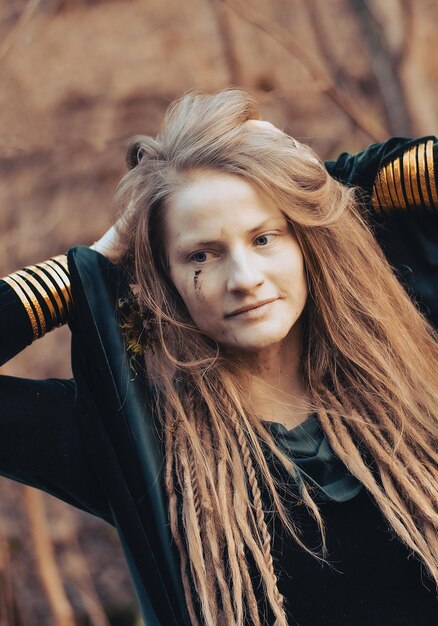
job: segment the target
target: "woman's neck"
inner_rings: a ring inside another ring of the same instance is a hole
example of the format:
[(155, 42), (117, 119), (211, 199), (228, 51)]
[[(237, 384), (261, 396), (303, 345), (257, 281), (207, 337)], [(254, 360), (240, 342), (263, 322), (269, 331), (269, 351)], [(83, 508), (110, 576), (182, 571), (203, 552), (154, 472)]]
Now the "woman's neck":
[(283, 423), (288, 428), (292, 428), (306, 419), (311, 409), (310, 396), (302, 377), (300, 334), (298, 328), (294, 328), (282, 342), (256, 353), (249, 353), (239, 357), (239, 366), (246, 375), (241, 380), (245, 380), (244, 385), (256, 414), (263, 420)]

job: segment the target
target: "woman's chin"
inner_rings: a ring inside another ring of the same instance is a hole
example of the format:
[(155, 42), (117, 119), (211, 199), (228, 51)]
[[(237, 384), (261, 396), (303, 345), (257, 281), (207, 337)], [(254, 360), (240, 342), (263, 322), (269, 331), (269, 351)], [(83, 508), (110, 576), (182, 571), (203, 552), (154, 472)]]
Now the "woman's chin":
[(240, 354), (244, 353), (255, 354), (272, 349), (281, 345), (286, 336), (286, 333), (279, 333), (275, 335), (255, 336), (255, 332), (252, 337), (235, 337), (233, 341), (227, 342), (223, 342), (222, 345), (226, 352), (231, 353), (236, 353)]

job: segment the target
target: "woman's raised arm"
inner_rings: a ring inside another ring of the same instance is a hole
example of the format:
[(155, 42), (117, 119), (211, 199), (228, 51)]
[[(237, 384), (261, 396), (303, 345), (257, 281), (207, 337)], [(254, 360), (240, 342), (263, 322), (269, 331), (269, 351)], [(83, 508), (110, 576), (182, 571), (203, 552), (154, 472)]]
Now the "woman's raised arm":
[(358, 154), (343, 153), (334, 161), (327, 161), (325, 165), (330, 174), (344, 184), (359, 187), (363, 190), (363, 206), (367, 211), (367, 216), (376, 237), (389, 262), (408, 291), (430, 322), (438, 327), (438, 140), (433, 135), (416, 139), (394, 138), (382, 143), (372, 145)]
[[(103, 491), (90, 461), (88, 453), (78, 429), (78, 418), (81, 407), (77, 394), (75, 381), (59, 379), (35, 380), (0, 375), (0, 474), (45, 491), (75, 506), (112, 522), (112, 517)], [(0, 281), (0, 359), (2, 365), (28, 345), (54, 328), (68, 322), (73, 306), (66, 256), (62, 255), (15, 272)]]
[(66, 323), (72, 312), (73, 305), (66, 256), (60, 255), (44, 262), (21, 269), (3, 278), (0, 282), (0, 309), (2, 323), (0, 327), (0, 366), (25, 347), (51, 330)]
[(325, 165), (330, 174), (344, 184), (362, 188), (370, 196), (373, 210), (377, 216), (388, 216), (396, 212), (438, 212), (438, 177), (437, 173), (438, 153), (438, 139), (434, 136), (427, 136), (417, 139), (393, 138), (385, 142), (371, 145), (363, 151), (356, 154), (342, 153), (336, 160), (326, 161)]

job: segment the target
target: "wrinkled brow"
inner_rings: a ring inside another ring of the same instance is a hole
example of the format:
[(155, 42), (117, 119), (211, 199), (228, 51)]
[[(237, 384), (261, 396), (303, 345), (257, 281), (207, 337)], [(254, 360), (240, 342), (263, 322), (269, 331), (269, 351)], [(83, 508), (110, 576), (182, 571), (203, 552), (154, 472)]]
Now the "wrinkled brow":
[[(208, 246), (221, 243), (221, 239), (191, 239), (189, 238), (182, 241), (176, 248), (177, 252), (183, 251), (196, 248), (200, 246)], [(284, 226), (288, 223), (284, 216), (277, 217), (271, 217), (245, 232), (245, 236), (250, 236), (266, 228), (277, 226)]]

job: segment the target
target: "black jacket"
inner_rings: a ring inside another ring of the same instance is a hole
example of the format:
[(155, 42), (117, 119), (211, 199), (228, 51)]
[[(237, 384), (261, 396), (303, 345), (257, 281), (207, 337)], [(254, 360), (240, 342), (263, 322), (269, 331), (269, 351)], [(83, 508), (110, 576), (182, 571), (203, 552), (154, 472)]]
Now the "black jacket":
[[(117, 303), (129, 289), (121, 271), (102, 256), (87, 248), (77, 247), (68, 254), (75, 311), (70, 324), (72, 332), (72, 362), (74, 381), (34, 381), (0, 376), (0, 473), (40, 488), (117, 526), (139, 599), (146, 626), (181, 626), (189, 623), (180, 576), (179, 559), (170, 534), (163, 481), (163, 447), (155, 425), (142, 376), (133, 373), (118, 324)], [(394, 538), (369, 495), (363, 489), (359, 496), (344, 504), (326, 503), (321, 510), (328, 523), (330, 553), (342, 574), (322, 567), (295, 546), (283, 545), (280, 533), (273, 551), (293, 565), (279, 583), (290, 604), (290, 623), (305, 626), (351, 625), (430, 626), (438, 622), (438, 612), (431, 583), (413, 558), (408, 561), (408, 551)], [(435, 325), (438, 320), (438, 201), (434, 205), (436, 189), (436, 141), (431, 137), (412, 142), (400, 139), (373, 146), (357, 156), (344, 155), (327, 165), (329, 173), (346, 184), (360, 185), (365, 209), (385, 252), (413, 296)], [(2, 313), (0, 353), (3, 363), (31, 341), (30, 325), (17, 299), (5, 283), (0, 283), (0, 309)], [(419, 169), (415, 170), (418, 196), (415, 205), (409, 202), (413, 192), (413, 169), (405, 168), (397, 180), (397, 158), (403, 167), (404, 155), (413, 153), (419, 167), (429, 150), (432, 141), (432, 162), (426, 162), (426, 176), (420, 182)], [(318, 537), (312, 521), (304, 511), (297, 510), (309, 546), (316, 547)]]

